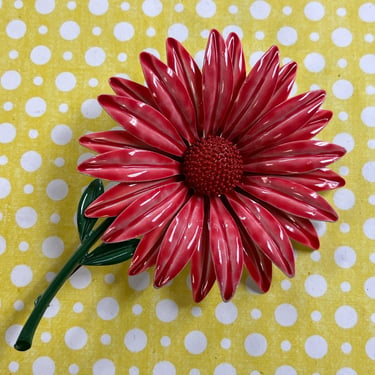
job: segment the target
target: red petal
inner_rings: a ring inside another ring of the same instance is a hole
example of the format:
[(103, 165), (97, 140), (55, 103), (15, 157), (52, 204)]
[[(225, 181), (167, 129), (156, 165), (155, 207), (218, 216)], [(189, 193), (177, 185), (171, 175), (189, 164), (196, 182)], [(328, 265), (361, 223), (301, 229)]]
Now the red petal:
[(156, 227), (161, 226), (171, 219), (184, 203), (187, 197), (188, 191), (183, 183), (177, 182), (157, 187), (143, 194), (122, 211), (122, 212), (109, 227), (103, 236), (103, 241), (108, 242), (121, 242), (139, 236), (148, 232)]
[(274, 147), (271, 147), (253, 155), (248, 158), (244, 157), (244, 171), (254, 173), (287, 175), (289, 174), (310, 172), (328, 165), (337, 160), (345, 154), (346, 150), (342, 147), (331, 143), (319, 141), (304, 140), (302, 141), (297, 141), (279, 145)]
[(100, 132), (92, 133), (82, 136), (79, 140), (80, 144), (90, 149), (100, 153), (104, 153), (110, 151), (121, 149), (128, 147), (145, 148), (149, 148), (149, 146), (127, 132), (123, 130), (112, 130)]
[(251, 131), (244, 135), (237, 145), (242, 154), (252, 154), (271, 145), (276, 145), (284, 141), (286, 137), (297, 130), (308, 122), (321, 105), (325, 97), (325, 91), (321, 90), (319, 91), (314, 91), (294, 97), (271, 110), (257, 122), (257, 124), (251, 127)]
[(132, 258), (130, 266), (128, 270), (128, 275), (135, 275), (144, 271), (156, 264), (156, 262), (162, 239), (166, 230), (166, 226), (160, 226), (162, 227), (157, 227), (144, 235), (138, 245)]
[(145, 143), (161, 151), (175, 155), (181, 156), (186, 148), (185, 144), (172, 124), (159, 112), (153, 108), (139, 101), (126, 97), (110, 95), (101, 95), (98, 99), (100, 103), (113, 119), (121, 125), (131, 134)]
[(262, 292), (267, 292), (269, 289), (271, 284), (272, 278), (272, 263), (261, 251), (258, 247), (251, 239), (240, 223), (239, 228), (243, 246), (244, 262), (249, 273)]
[(194, 108), (188, 92), (179, 78), (174, 71), (151, 54), (143, 51), (140, 56), (141, 63), (146, 82), (156, 101), (161, 111), (175, 127), (181, 136), (191, 144), (197, 138), (196, 127), (196, 117)]
[(209, 220), (211, 253), (215, 269), (216, 276), (223, 300), (227, 301), (233, 296), (238, 285), (241, 277), (243, 265), (243, 253), (241, 237), (236, 223), (231, 215), (217, 196), (210, 199), (210, 216)]
[(120, 183), (102, 194), (88, 206), (84, 214), (89, 217), (112, 217), (117, 216), (131, 203), (141, 194), (158, 185), (159, 186), (176, 181), (172, 178), (164, 180), (140, 183), (134, 184)]
[(240, 88), (246, 77), (246, 68), (244, 55), (240, 38), (236, 33), (231, 32), (226, 39), (226, 43), (228, 51), (229, 57), (231, 58), (233, 70), (233, 98), (236, 96)]
[(199, 302), (205, 298), (205, 297), (211, 289), (216, 279), (215, 271), (211, 255), (209, 239), (209, 232), (207, 214), (208, 216), (208, 208), (205, 213), (204, 223), (202, 230), (202, 234), (197, 249), (194, 253), (191, 260), (191, 279), (194, 301)]
[(197, 247), (201, 236), (203, 224), (204, 210), (203, 198), (198, 196), (192, 196), (190, 199), (173, 219), (166, 232), (162, 241), (157, 261), (157, 265), (155, 273), (154, 282), (154, 287), (160, 287), (164, 285), (174, 278), (185, 266), (189, 261)]
[(224, 40), (218, 31), (212, 30), (209, 36), (204, 59), (202, 72), (203, 90), (204, 122), (204, 131), (205, 135), (217, 135), (224, 120), (231, 102), (233, 86), (233, 80), (232, 63)]
[(126, 79), (118, 77), (110, 77), (109, 83), (111, 87), (117, 95), (129, 97), (142, 102), (149, 105), (153, 107), (157, 107), (151, 94), (148, 88), (133, 81)]
[(243, 135), (261, 113), (265, 106), (271, 98), (275, 88), (277, 81), (279, 66), (279, 54), (277, 46), (272, 46), (255, 65), (246, 78), (240, 89), (240, 90), (232, 105), (231, 110), (227, 117), (227, 122), (223, 131), (223, 136), (232, 141)]
[(341, 187), (345, 185), (345, 180), (339, 175), (327, 168), (322, 168), (306, 174), (301, 174), (289, 176), (283, 176), (284, 179), (291, 179), (296, 182), (307, 187), (316, 191), (320, 191), (331, 190)]
[(83, 173), (96, 177), (114, 181), (129, 182), (142, 182), (162, 179), (180, 174), (180, 163), (166, 156), (149, 150), (135, 149), (130, 148), (128, 149), (117, 150), (98, 155), (83, 162), (78, 166), (78, 170)]
[(241, 222), (250, 237), (267, 257), (288, 276), (294, 276), (294, 255), (292, 247), (287, 234), (284, 229), (271, 213), (259, 204), (252, 200), (236, 193), (227, 196), (228, 200), (237, 216)]
[(171, 67), (184, 85), (190, 96), (191, 101), (194, 105), (196, 114), (196, 124), (199, 130), (199, 134), (203, 135), (203, 113), (202, 90), (202, 75), (195, 61), (182, 45), (176, 40), (172, 38), (167, 39), (166, 47), (168, 66)]
[(286, 180), (280, 177), (268, 176), (245, 176), (239, 186), (253, 196), (279, 209), (290, 213), (294, 215), (314, 220), (332, 221), (336, 221), (338, 217), (336, 213), (326, 200), (313, 190), (291, 180)]

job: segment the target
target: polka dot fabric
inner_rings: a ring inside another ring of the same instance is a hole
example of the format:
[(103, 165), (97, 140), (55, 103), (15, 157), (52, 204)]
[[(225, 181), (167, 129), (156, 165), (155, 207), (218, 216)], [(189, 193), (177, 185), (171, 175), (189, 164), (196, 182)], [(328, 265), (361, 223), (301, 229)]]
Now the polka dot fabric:
[[(0, 240), (1, 281), (0, 298), (2, 352), (0, 366), (6, 373), (43, 375), (60, 374), (198, 375), (321, 374), (352, 375), (369, 373), (375, 364), (375, 102), (375, 2), (363, 0), (319, 1), (262, 0), (130, 1), (106, 0), (66, 1), (47, 0), (25, 1), (0, 1), (0, 17), (2, 56), (0, 63)], [(159, 290), (151, 288), (151, 271), (128, 278), (126, 264), (102, 268), (81, 268), (66, 284), (48, 308), (37, 331), (32, 349), (25, 353), (16, 352), (12, 346), (37, 297), (46, 287), (77, 245), (75, 210), (82, 190), (91, 180), (75, 171), (77, 164), (91, 155), (77, 143), (78, 137), (88, 132), (105, 130), (116, 126), (96, 102), (97, 95), (110, 92), (107, 81), (110, 76), (121, 75), (143, 83), (138, 54), (145, 49), (165, 60), (164, 44), (166, 37), (171, 36), (181, 41), (201, 65), (208, 31), (215, 27), (226, 35), (233, 30), (241, 37), (249, 68), (271, 44), (279, 44), (282, 63), (294, 60), (300, 64), (293, 94), (319, 88), (327, 89), (325, 107), (334, 110), (335, 118), (319, 138), (345, 146), (348, 154), (332, 167), (348, 180), (345, 188), (325, 195), (341, 215), (337, 224), (316, 223), (322, 244), (319, 251), (310, 251), (295, 243), (297, 258), (297, 276), (289, 281), (275, 268), (273, 285), (269, 293), (262, 295), (255, 290), (252, 281), (244, 276), (234, 300), (224, 304), (216, 287), (201, 304), (193, 304), (188, 269), (171, 284)]]

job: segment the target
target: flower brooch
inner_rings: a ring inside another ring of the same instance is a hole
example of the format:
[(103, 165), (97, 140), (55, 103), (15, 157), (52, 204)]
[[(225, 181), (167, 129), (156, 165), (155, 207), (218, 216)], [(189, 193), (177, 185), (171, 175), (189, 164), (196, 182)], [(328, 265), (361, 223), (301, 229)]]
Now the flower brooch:
[[(140, 60), (147, 87), (120, 77), (112, 77), (109, 82), (116, 95), (101, 95), (98, 99), (102, 107), (123, 128), (85, 135), (79, 140), (82, 145), (99, 154), (78, 165), (78, 171), (97, 178), (87, 188), (81, 199), (77, 214), (81, 245), (38, 301), (15, 346), (21, 351), (30, 348), (33, 333), (48, 304), (66, 279), (80, 266), (114, 264), (130, 259), (129, 275), (135, 275), (155, 265), (154, 285), (159, 288), (172, 280), (188, 263), (191, 268), (191, 281), (194, 300), (199, 303), (217, 280), (223, 301), (233, 297), (245, 267), (260, 289), (265, 293), (271, 285), (273, 263), (290, 278), (295, 274), (294, 256), (290, 238), (316, 250), (319, 246), (319, 238), (310, 220), (336, 221), (337, 214), (319, 192), (344, 186), (344, 179), (326, 167), (346, 153), (339, 145), (311, 139), (329, 123), (333, 112), (321, 108), (326, 92), (318, 89), (288, 99), (295, 79), (297, 64), (292, 62), (280, 67), (278, 47), (273, 46), (264, 54), (247, 75), (240, 38), (232, 32), (225, 40), (217, 30), (211, 30), (201, 71), (192, 57), (177, 40), (169, 38), (166, 45), (167, 65), (146, 51), (141, 53)], [(117, 182), (110, 190), (104, 191), (101, 179)], [(91, 247), (101, 236), (103, 243), (91, 252)], [(97, 218), (107, 217), (96, 227)]]

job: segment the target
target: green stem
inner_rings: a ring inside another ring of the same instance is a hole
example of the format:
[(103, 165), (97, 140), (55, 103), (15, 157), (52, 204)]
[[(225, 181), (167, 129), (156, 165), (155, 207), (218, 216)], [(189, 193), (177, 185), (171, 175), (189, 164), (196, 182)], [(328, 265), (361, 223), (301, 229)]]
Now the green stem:
[(25, 351), (31, 347), (34, 334), (41, 319), (53, 298), (66, 281), (78, 267), (83, 257), (87, 254), (90, 249), (114, 220), (114, 218), (108, 218), (89, 234), (85, 240), (85, 242), (80, 245), (76, 251), (63, 267), (52, 281), (43, 294), (38, 298), (33, 310), (22, 329), (14, 346), (16, 350)]

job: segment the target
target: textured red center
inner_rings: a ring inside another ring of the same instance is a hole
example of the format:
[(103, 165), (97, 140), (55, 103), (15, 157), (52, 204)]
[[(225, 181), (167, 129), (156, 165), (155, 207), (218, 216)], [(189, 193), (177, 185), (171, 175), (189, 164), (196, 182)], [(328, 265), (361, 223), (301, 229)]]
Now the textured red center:
[(241, 179), (243, 172), (243, 162), (240, 154), (238, 150), (230, 141), (218, 136), (210, 136), (195, 143), (188, 148), (184, 155), (183, 170), (187, 183), (197, 194), (208, 195), (210, 196), (223, 194), (234, 188)]

